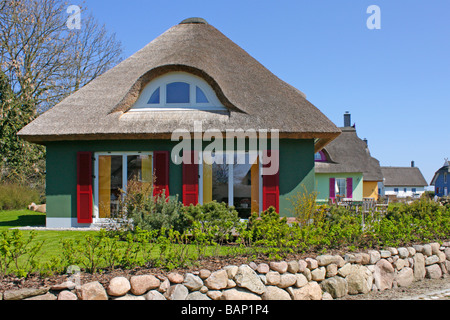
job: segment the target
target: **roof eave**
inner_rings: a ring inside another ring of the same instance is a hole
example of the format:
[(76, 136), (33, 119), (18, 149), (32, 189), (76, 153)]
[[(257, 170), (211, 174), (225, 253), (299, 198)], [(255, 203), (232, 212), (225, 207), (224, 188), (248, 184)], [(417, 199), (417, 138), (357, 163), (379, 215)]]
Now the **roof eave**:
[[(81, 141), (104, 140), (152, 140), (156, 139), (163, 140), (170, 140), (172, 136), (172, 132), (148, 133), (98, 133), (76, 134), (59, 134), (55, 135), (51, 134), (46, 135), (44, 134), (41, 135), (27, 134), (19, 132), (17, 136), (29, 142), (44, 145), (48, 142), (65, 141)], [(341, 132), (329, 132), (325, 133), (321, 132), (317, 133), (311, 132), (295, 132), (291, 133), (279, 132), (279, 139), (317, 139), (315, 145), (315, 150), (323, 148), (320, 145), (326, 145), (339, 135)], [(268, 132), (266, 137), (270, 138), (270, 132)]]

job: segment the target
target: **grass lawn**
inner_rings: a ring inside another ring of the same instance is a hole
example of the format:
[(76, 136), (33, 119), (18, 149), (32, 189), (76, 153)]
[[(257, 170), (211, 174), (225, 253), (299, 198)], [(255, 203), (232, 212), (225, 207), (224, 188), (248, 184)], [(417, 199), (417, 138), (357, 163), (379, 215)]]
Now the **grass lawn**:
[[(36, 236), (31, 244), (38, 242), (44, 242), (42, 247), (37, 256), (40, 266), (51, 261), (52, 257), (60, 257), (61, 253), (61, 241), (65, 239), (78, 240), (84, 240), (88, 234), (95, 235), (99, 231), (64, 231), (40, 230), (36, 231)], [(45, 226), (45, 214), (35, 212), (27, 210), (14, 210), (12, 211), (0, 211), (0, 233), (12, 228), (23, 226)], [(195, 256), (199, 249), (194, 245), (179, 245), (171, 243), (169, 251), (176, 255), (172, 259), (178, 254), (185, 255), (191, 257), (190, 259)], [(230, 247), (222, 246), (203, 246), (201, 249), (204, 256), (221, 256), (230, 254)], [(157, 259), (160, 255), (160, 246), (154, 243), (148, 246), (148, 249), (143, 249), (151, 252), (150, 256)], [(31, 231), (27, 230), (21, 230), (26, 239), (30, 235)], [(26, 253), (19, 261), (26, 261), (28, 257)], [(182, 257), (178, 256), (178, 260)]]
[(45, 219), (46, 215), (45, 214), (32, 211), (28, 210), (12, 210), (10, 211), (0, 211), (0, 232), (8, 229), (16, 227), (31, 226), (45, 226)]
[[(51, 257), (57, 256), (60, 253), (61, 247), (60, 241), (64, 239), (82, 240), (89, 233), (94, 235), (97, 231), (36, 231), (36, 237), (34, 241), (44, 242), (39, 254), (39, 261), (43, 263), (50, 261)], [(46, 216), (45, 214), (27, 210), (12, 210), (8, 211), (0, 211), (0, 233), (11, 228), (30, 226), (45, 226), (45, 220)], [(31, 231), (26, 230), (21, 230), (27, 239)]]

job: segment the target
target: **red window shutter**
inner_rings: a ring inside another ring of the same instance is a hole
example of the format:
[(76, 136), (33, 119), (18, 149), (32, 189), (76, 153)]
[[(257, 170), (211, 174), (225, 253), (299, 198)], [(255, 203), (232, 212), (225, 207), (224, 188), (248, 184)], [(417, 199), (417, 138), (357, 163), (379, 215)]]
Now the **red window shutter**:
[(335, 198), (335, 178), (330, 178), (329, 181), (329, 198), (334, 200)]
[[(279, 169), (276, 174), (272, 175), (263, 175), (262, 179), (263, 187), (263, 210), (267, 210), (271, 206), (273, 206), (279, 214)], [(276, 156), (278, 155), (278, 150), (269, 150), (264, 153), (269, 157), (271, 157), (271, 155)], [(270, 167), (270, 163), (265, 164), (263, 160), (263, 168)], [(264, 168), (263, 171), (264, 174)]]
[(352, 198), (353, 186), (353, 179), (351, 178), (347, 178), (346, 183), (347, 181), (347, 198)]
[(197, 151), (192, 151), (183, 155), (183, 169), (182, 167), (183, 175), (183, 183), (182, 192), (183, 204), (188, 207), (191, 204), (195, 205), (198, 204), (199, 192), (199, 165), (194, 160), (197, 155)]
[(78, 223), (92, 223), (93, 200), (92, 195), (92, 152), (78, 152), (77, 155), (77, 219)]
[(154, 171), (156, 178), (154, 185), (154, 196), (158, 196), (162, 194), (163, 190), (166, 198), (170, 197), (169, 196), (169, 151), (155, 151), (153, 154), (153, 163)]

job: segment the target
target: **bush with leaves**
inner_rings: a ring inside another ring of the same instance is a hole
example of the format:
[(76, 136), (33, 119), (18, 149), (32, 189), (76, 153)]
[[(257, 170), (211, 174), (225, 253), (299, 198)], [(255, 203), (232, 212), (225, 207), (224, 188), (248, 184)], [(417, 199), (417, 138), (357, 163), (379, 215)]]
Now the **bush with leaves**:
[(185, 214), (187, 218), (192, 226), (197, 222), (196, 226), (200, 232), (205, 232), (210, 234), (212, 240), (222, 242), (231, 240), (234, 231), (235, 231), (239, 224), (240, 219), (237, 212), (233, 206), (229, 206), (225, 203), (218, 203), (216, 200), (205, 204), (190, 205), (189, 207), (185, 207)]
[(266, 211), (262, 211), (260, 215), (253, 213), (249, 220), (248, 226), (252, 240), (255, 245), (260, 245), (278, 247), (282, 246), (292, 235), (292, 226), (287, 223), (286, 217), (280, 217), (275, 208), (270, 206)]
[(291, 202), (292, 208), (290, 211), (300, 224), (303, 225), (314, 223), (323, 218), (320, 210), (317, 210), (317, 191), (310, 191), (302, 184), (303, 190), (299, 191), (294, 195), (287, 199)]
[(151, 210), (144, 209), (144, 210), (136, 208), (127, 214), (131, 220), (132, 219), (133, 226), (145, 230), (159, 230), (163, 228), (167, 229), (172, 227), (175, 231), (183, 232), (189, 227), (189, 223), (184, 213), (184, 208), (181, 202), (179, 202), (177, 197), (173, 198), (167, 198), (160, 196), (148, 201), (153, 201), (153, 204), (148, 206)]
[(19, 276), (25, 277), (30, 271), (39, 268), (39, 263), (37, 257), (44, 243), (43, 241), (34, 241), (37, 234), (33, 231), (26, 237), (22, 231), (17, 229), (4, 231), (0, 235), (0, 275), (4, 275), (9, 273), (13, 273)]
[(0, 186), (0, 210), (26, 209), (32, 202), (39, 204), (40, 196), (38, 191), (26, 185), (22, 185), (17, 183), (7, 183)]
[(184, 207), (182, 203), (178, 201), (178, 197), (165, 197), (164, 192), (160, 195), (155, 196), (152, 183), (144, 183), (136, 180), (128, 181), (127, 191), (122, 193), (118, 212), (112, 215), (116, 227), (128, 230), (138, 228), (145, 230), (159, 230), (162, 228), (168, 228), (172, 227), (176, 230), (182, 232), (190, 225), (184, 213)]

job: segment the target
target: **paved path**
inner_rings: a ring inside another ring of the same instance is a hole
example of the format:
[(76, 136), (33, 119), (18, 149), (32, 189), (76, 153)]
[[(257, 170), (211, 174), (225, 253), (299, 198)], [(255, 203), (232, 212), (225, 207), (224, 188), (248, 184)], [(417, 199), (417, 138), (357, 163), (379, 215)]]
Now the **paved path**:
[(420, 295), (416, 296), (411, 298), (411, 300), (450, 300), (450, 289), (446, 289), (442, 290), (437, 290), (439, 291), (430, 292)]
[(450, 276), (446, 276), (445, 278), (437, 279), (425, 279), (421, 281), (414, 282), (411, 286), (407, 287), (396, 288), (379, 292), (371, 292), (367, 294), (351, 295), (341, 298), (341, 300), (450, 300)]

